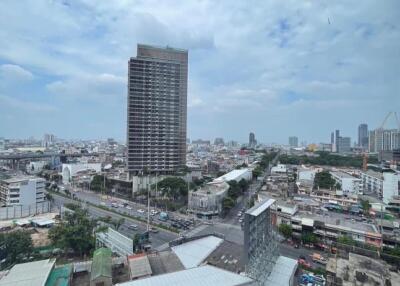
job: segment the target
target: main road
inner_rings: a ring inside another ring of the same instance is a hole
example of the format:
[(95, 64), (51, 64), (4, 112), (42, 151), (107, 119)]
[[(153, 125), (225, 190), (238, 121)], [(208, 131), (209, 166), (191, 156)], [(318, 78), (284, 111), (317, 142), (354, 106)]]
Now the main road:
[[(103, 209), (84, 202), (82, 203), (88, 210), (90, 216), (94, 218), (105, 217), (109, 216), (114, 219), (124, 218), (125, 220), (124, 224), (119, 228), (119, 232), (127, 236), (133, 238), (134, 233), (142, 233), (148, 229), (146, 223), (118, 214), (114, 212)], [(157, 233), (150, 232), (150, 240), (153, 248), (157, 248), (161, 247), (165, 248), (169, 242), (177, 238), (179, 234), (159, 228)], [(54, 199), (54, 203), (58, 206), (60, 206), (68, 203), (79, 204), (79, 202), (66, 197), (62, 196), (52, 193)], [(137, 230), (129, 229), (129, 225), (137, 225)]]

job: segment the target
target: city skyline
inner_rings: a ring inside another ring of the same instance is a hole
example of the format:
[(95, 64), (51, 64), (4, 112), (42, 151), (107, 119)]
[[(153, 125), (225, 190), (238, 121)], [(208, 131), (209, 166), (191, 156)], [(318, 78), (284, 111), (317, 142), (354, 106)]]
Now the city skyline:
[(328, 142), (331, 130), (340, 129), (342, 133), (357, 142), (357, 125), (366, 122), (371, 130), (377, 128), (388, 111), (400, 109), (400, 101), (396, 100), (399, 84), (396, 80), (399, 63), (400, 34), (396, 19), (399, 3), (390, 0), (377, 7), (370, 3), (358, 3), (348, 12), (349, 2), (322, 3), (266, 3), (256, 7), (226, 2), (215, 4), (207, 2), (176, 5), (161, 5), (160, 9), (154, 10), (153, 3), (116, 2), (112, 4), (90, 2), (18, 2), (1, 2), (0, 20), (4, 28), (0, 37), (0, 137), (13, 138), (41, 137), (46, 133), (52, 133), (61, 138), (90, 139), (113, 137), (124, 142), (126, 132), (127, 58), (134, 54), (137, 43), (176, 47), (189, 50), (188, 111), (188, 137), (209, 139), (218, 137), (245, 142), (250, 131), (254, 132), (259, 142), (270, 143), (286, 143), (288, 136), (295, 134), (300, 140), (310, 142)]

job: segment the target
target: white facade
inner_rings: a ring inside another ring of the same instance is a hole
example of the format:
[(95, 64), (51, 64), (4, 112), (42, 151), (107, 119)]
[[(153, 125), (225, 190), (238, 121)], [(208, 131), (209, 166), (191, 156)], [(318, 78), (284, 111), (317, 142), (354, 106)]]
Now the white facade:
[(341, 185), (341, 190), (342, 190), (344, 194), (358, 194), (362, 185), (361, 179), (357, 178), (354, 177), (344, 172), (340, 171), (331, 171), (330, 173), (335, 181)]
[(286, 165), (282, 164), (278, 164), (278, 165), (271, 168), (271, 173), (286, 173), (287, 171)]
[(101, 170), (101, 163), (73, 163), (69, 164), (63, 164), (62, 167), (62, 180), (64, 184), (68, 184), (72, 181), (72, 177), (78, 173), (79, 172), (89, 170), (93, 170), (96, 172), (100, 172)]
[(399, 194), (399, 188), (400, 174), (396, 173), (392, 173), (386, 172), (382, 174), (384, 178), (383, 185), (382, 199), (384, 203), (388, 203), (393, 197), (394, 196), (398, 196)]
[(361, 173), (361, 178), (363, 186), (363, 191), (366, 192), (372, 192), (376, 193), (379, 197), (380, 198), (382, 198), (383, 194), (383, 174), (379, 172), (369, 170)]
[(36, 174), (42, 171), (45, 165), (49, 163), (46, 161), (32, 161), (34, 162), (30, 162), (26, 167), (26, 169), (27, 173), (32, 174)]
[(44, 191), (45, 189), (45, 180), (41, 178), (31, 177), (16, 177), (0, 181), (0, 199), (2, 204), (7, 206), (20, 205), (30, 205), (43, 202), (45, 199)]
[(117, 231), (109, 227), (107, 231), (101, 232), (96, 233), (96, 242), (97, 246), (110, 248), (113, 253), (115, 253), (120, 256), (124, 257), (133, 254), (133, 240), (130, 238), (123, 235)]

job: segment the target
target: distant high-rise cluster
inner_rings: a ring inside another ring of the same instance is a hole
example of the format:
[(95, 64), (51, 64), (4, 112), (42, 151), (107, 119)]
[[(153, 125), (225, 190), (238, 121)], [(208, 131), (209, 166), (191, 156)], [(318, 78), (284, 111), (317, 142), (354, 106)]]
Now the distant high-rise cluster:
[(186, 135), (187, 113), (187, 89), (188, 67), (188, 51), (168, 47), (164, 48), (138, 44), (137, 55), (129, 60), (128, 79), (128, 103), (127, 126), (128, 171), (133, 175), (137, 175), (145, 170), (149, 173), (170, 174), (175, 172), (184, 166), (186, 162)]
[(257, 139), (256, 141), (255, 134), (252, 132), (250, 132), (249, 135), (249, 145), (248, 143), (249, 148), (255, 148), (257, 144)]
[(368, 149), (369, 136), (368, 135), (368, 125), (364, 123), (362, 124), (360, 124), (358, 128), (358, 146), (363, 148), (364, 149)]
[(55, 136), (52, 134), (45, 134), (43, 138), (42, 145), (44, 147), (48, 147), (54, 143), (55, 141)]
[[(350, 137), (346, 137), (340, 136), (340, 132), (341, 131), (337, 130), (335, 132), (335, 142), (334, 147), (335, 147), (333, 151), (339, 153), (349, 153), (351, 150), (351, 139)], [(332, 136), (333, 132), (331, 135), (331, 142), (332, 140)]]
[(214, 143), (214, 145), (222, 145), (220, 146), (224, 145), (224, 139), (222, 138), (215, 138)]
[(289, 143), (290, 147), (298, 147), (298, 137), (294, 136), (290, 136), (289, 139)]

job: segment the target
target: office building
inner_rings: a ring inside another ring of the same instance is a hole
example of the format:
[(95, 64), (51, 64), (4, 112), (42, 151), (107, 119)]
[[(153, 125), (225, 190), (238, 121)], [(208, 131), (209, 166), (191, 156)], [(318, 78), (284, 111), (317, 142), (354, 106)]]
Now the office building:
[(364, 149), (368, 149), (368, 125), (366, 124), (360, 124), (358, 127), (358, 146), (363, 148)]
[(129, 173), (133, 176), (138, 176), (145, 168), (149, 174), (171, 174), (184, 167), (186, 162), (186, 140), (187, 106), (188, 51), (167, 47), (163, 48), (139, 44), (137, 48), (137, 56), (129, 59), (128, 78), (128, 103), (127, 126), (127, 140), (128, 158), (127, 165)]
[(290, 136), (292, 137), (289, 137), (289, 143), (290, 147), (298, 147), (298, 137), (294, 136)]
[(257, 139), (256, 141), (255, 134), (252, 132), (250, 132), (249, 135), (249, 145), (248, 143), (249, 148), (255, 148), (257, 144)]
[(349, 153), (351, 150), (351, 138), (349, 137), (338, 137), (336, 143), (337, 141), (337, 152), (340, 153)]
[(215, 138), (214, 143), (214, 145), (219, 145), (223, 146), (224, 144), (224, 139), (222, 138)]
[(338, 145), (339, 145), (340, 132), (339, 130), (335, 130), (335, 152), (339, 152), (338, 149), (339, 149)]
[(45, 188), (45, 180), (41, 178), (35, 177), (22, 176), (18, 176), (13, 178), (5, 179), (0, 181), (0, 201), (3, 206), (11, 206), (20, 205), (25, 206), (43, 202), (45, 200), (45, 196), (44, 192)]
[(400, 130), (396, 129), (386, 129), (378, 128), (380, 129), (371, 130), (369, 133), (369, 152), (372, 153), (379, 153), (383, 151), (391, 151), (396, 149), (400, 149)]

